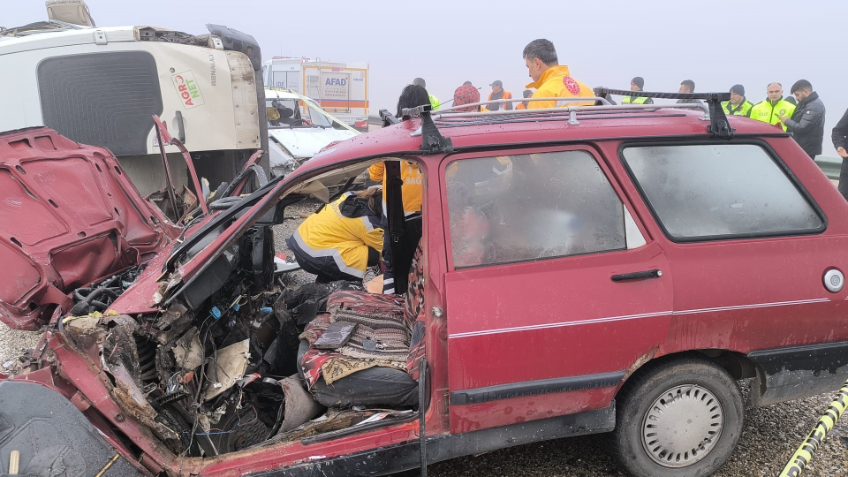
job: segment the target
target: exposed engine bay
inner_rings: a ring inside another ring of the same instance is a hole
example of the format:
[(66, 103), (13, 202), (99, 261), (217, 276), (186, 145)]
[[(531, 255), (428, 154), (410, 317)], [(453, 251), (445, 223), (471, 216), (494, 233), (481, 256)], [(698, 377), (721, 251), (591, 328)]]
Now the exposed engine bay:
[[(148, 428), (172, 453), (195, 457), (220, 455), (272, 443), (302, 439), (322, 439), (416, 418), (418, 398), (417, 381), (404, 370), (412, 329), (401, 325), (398, 358), (364, 362), (339, 354), (343, 346), (365, 353), (395, 346), (379, 332), (352, 318), (343, 341), (327, 347), (337, 356), (355, 362), (351, 369), (367, 384), (304, 376), (303, 363), (310, 352), (317, 356), (318, 339), (333, 340), (336, 326), (327, 309), (328, 297), (334, 292), (365, 293), (360, 282), (311, 283), (296, 288), (287, 286), (275, 266), (273, 228), (263, 225), (252, 227), (203, 272), (204, 276), (155, 313), (129, 316), (112, 311), (109, 306), (134, 283), (145, 267), (134, 267), (91, 286), (75, 290), (73, 311), (59, 322), (59, 330), (70, 344), (102, 370), (111, 385), (110, 394), (127, 415)], [(385, 392), (380, 380), (401, 385), (400, 392)], [(403, 297), (389, 298), (393, 310), (402, 310)], [(209, 243), (205, 238), (195, 246), (198, 250)]]

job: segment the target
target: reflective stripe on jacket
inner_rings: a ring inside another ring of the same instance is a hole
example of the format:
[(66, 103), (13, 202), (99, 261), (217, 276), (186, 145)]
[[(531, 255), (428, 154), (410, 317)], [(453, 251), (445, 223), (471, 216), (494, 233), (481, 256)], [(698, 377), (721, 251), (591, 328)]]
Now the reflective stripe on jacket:
[(340, 208), (343, 202), (354, 194), (349, 192), (306, 219), (287, 242), (294, 241), (290, 246), (313, 258), (332, 257), (340, 271), (356, 277), (363, 277), (367, 267), (369, 246), (381, 253), (383, 246), (383, 231), (379, 216), (370, 214), (354, 217), (345, 217), (341, 212)]
[[(564, 97), (562, 98), (585, 97), (594, 97), (594, 91), (585, 84), (571, 77), (569, 69), (566, 65), (557, 65), (548, 69), (543, 73), (538, 81), (527, 85), (526, 88), (530, 89), (537, 88), (532, 98)], [(535, 101), (529, 103), (528, 109), (537, 109), (570, 106), (571, 105), (593, 105), (594, 101), (583, 102), (561, 101)]]
[[(402, 188), (403, 206), (405, 216), (412, 215), (421, 212), (422, 197), (422, 184), (423, 176), (415, 162), (401, 161), (401, 178), (403, 182)], [(376, 182), (382, 182), (383, 192), (383, 202), (384, 216), (386, 212), (386, 193), (387, 187), (385, 173), (385, 166), (383, 162), (378, 162), (369, 167), (369, 173), (370, 179)]]
[[(774, 125), (780, 124), (780, 116), (791, 117), (797, 106), (782, 99), (774, 105), (767, 99), (752, 107), (749, 117), (764, 122)], [(788, 128), (781, 124), (784, 131)]]
[(743, 102), (736, 106), (734, 106), (728, 101), (722, 102), (722, 107), (726, 115), (737, 115), (741, 116), (750, 117), (750, 112), (754, 106), (746, 98)]

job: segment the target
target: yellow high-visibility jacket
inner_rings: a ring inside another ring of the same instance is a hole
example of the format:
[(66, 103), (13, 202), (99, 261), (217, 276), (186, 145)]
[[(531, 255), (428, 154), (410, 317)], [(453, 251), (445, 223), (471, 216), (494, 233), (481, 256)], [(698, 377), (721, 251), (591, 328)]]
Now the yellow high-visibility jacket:
[[(402, 190), (403, 206), (405, 216), (416, 214), (421, 212), (422, 202), (422, 186), (423, 176), (418, 167), (417, 163), (408, 161), (401, 161), (401, 178), (403, 182)], [(383, 162), (372, 164), (369, 169), (370, 180), (382, 182), (383, 192), (383, 196), (384, 216), (386, 213), (386, 191), (387, 187), (385, 173), (385, 166)]]
[(315, 258), (332, 256), (341, 271), (357, 277), (363, 277), (367, 267), (369, 246), (382, 253), (383, 245), (383, 230), (379, 217), (371, 214), (353, 218), (342, 215), (340, 208), (343, 202), (354, 193), (348, 192), (337, 200), (322, 208), (319, 212), (308, 217), (298, 228), (292, 238), (304, 253)]
[[(565, 97), (594, 97), (594, 91), (585, 84), (571, 77), (568, 66), (564, 65), (558, 65), (552, 67), (545, 71), (537, 82), (526, 85), (527, 89), (537, 88), (532, 98)], [(529, 102), (528, 109), (534, 109), (551, 108), (563, 106), (578, 105), (593, 105), (595, 101), (583, 102), (559, 101), (536, 101)]]

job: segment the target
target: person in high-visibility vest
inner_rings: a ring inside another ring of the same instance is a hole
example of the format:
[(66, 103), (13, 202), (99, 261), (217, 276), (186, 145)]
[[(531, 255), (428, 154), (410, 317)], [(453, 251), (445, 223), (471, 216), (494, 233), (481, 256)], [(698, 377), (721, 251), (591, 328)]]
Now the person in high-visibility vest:
[[(573, 78), (567, 65), (559, 65), (556, 51), (553, 43), (545, 39), (538, 39), (529, 43), (524, 49), (523, 54), (529, 75), (534, 80), (525, 88), (536, 88), (533, 98), (589, 98), (594, 97), (594, 91), (585, 84)], [(529, 103), (527, 109), (539, 109), (561, 107), (594, 105), (596, 101), (592, 100), (583, 102), (577, 101), (534, 101)]]
[(753, 107), (752, 103), (746, 99), (744, 85), (738, 84), (730, 88), (731, 97), (729, 101), (722, 102), (722, 107), (726, 115), (734, 115), (750, 117), (750, 113)]
[(769, 84), (767, 88), (767, 99), (753, 106), (748, 117), (774, 125), (780, 125), (785, 132), (788, 128), (781, 122), (780, 117), (784, 116), (791, 117), (797, 106), (783, 99), (783, 92), (781, 83), (774, 82)]
[[(433, 111), (439, 110), (440, 104), (439, 100), (433, 95), (428, 92), (428, 96), (431, 107)], [(415, 78), (412, 84), (419, 86), (426, 89), (426, 81), (422, 78)]]
[[(489, 95), (487, 101), (490, 101), (503, 99), (505, 100), (512, 99), (511, 93), (503, 89), (503, 84), (501, 80), (495, 80), (490, 86), (492, 87), (492, 91)], [(501, 109), (501, 104), (497, 103), (488, 103), (484, 110), (489, 111), (497, 111)], [(512, 103), (506, 103), (503, 108), (505, 110), (512, 110), (513, 107)]]
[[(517, 105), (516, 110), (526, 110), (530, 102), (528, 101), (523, 101)], [(532, 97), (533, 93), (533, 91), (528, 89), (523, 91), (523, 98), (528, 98)]]
[[(640, 96), (633, 94), (622, 97), (622, 104), (653, 104), (653, 99), (648, 97)], [(641, 77), (634, 77), (631, 82), (630, 90), (634, 92), (638, 92), (643, 91), (644, 83), (644, 79)]]

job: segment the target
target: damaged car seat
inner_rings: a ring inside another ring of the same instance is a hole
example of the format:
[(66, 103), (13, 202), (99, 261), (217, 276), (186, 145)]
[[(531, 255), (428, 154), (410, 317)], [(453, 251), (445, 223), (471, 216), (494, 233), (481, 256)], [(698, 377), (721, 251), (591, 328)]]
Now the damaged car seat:
[[(318, 402), (327, 407), (375, 406), (410, 407), (418, 404), (418, 364), (424, 353), (424, 330), (423, 299), (424, 277), (421, 243), (414, 254), (409, 278), (409, 289), (406, 296), (373, 294), (363, 291), (338, 291), (330, 295), (327, 304), (327, 312), (316, 317), (303, 333), (298, 356), (301, 374)], [(335, 349), (320, 349), (314, 344), (333, 323), (348, 323), (357, 325), (347, 342)]]

